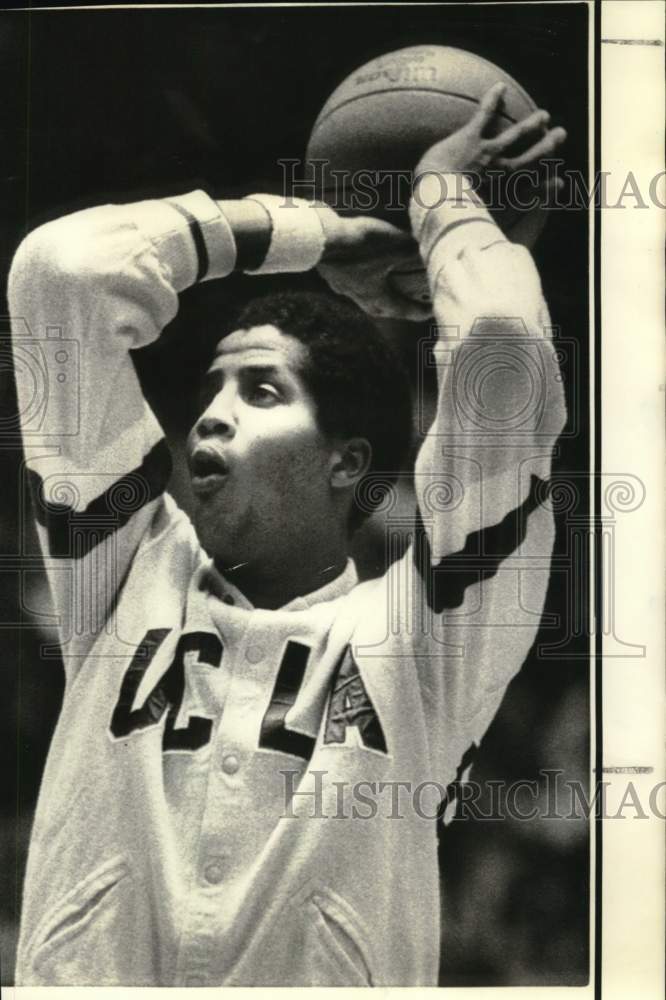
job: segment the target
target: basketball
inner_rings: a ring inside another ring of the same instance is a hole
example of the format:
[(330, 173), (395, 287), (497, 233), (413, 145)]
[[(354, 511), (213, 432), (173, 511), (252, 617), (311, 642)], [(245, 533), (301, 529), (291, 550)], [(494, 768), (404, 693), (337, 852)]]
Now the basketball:
[[(450, 47), (421, 44), (381, 56), (356, 69), (332, 92), (315, 121), (306, 152), (306, 166), (322, 198), (342, 214), (370, 214), (409, 229), (408, 211), (412, 173), (420, 157), (430, 146), (466, 125), (475, 112), (483, 95), (498, 81), (507, 84), (503, 102), (487, 135), (497, 134), (536, 110), (536, 104), (521, 86), (502, 69), (474, 53)], [(424, 303), (431, 300), (420, 258), (415, 257), (414, 262), (391, 277), (396, 288), (407, 297)], [(495, 220), (508, 236), (521, 213), (504, 206), (492, 208)], [(542, 209), (532, 209), (531, 246), (546, 220)]]

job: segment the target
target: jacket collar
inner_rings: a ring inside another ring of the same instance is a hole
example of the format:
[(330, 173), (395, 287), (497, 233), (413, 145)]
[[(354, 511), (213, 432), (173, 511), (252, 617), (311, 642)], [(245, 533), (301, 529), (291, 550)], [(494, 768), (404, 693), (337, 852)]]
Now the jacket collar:
[[(359, 583), (355, 564), (352, 558), (348, 558), (345, 568), (336, 578), (308, 594), (297, 597), (275, 610), (286, 611), (294, 611), (303, 610), (321, 603), (332, 601), (350, 592)], [(240, 590), (220, 573), (211, 561), (205, 567), (201, 578), (203, 587), (223, 602), (247, 610), (254, 610), (254, 607)]]

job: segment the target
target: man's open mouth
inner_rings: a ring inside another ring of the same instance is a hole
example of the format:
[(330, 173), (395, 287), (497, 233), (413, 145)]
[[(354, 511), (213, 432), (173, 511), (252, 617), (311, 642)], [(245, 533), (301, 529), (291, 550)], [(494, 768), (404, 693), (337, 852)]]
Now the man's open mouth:
[(195, 493), (200, 494), (208, 493), (216, 489), (224, 483), (229, 473), (229, 468), (226, 459), (212, 446), (199, 446), (192, 455), (189, 462), (192, 486)]

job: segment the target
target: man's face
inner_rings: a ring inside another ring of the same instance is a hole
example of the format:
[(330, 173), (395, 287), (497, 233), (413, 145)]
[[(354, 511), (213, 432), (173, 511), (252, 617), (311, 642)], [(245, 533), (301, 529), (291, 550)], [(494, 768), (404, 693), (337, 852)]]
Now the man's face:
[(203, 410), (188, 437), (188, 459), (195, 502), (194, 521), (202, 546), (223, 568), (246, 562), (265, 561), (271, 552), (284, 551), (290, 545), (297, 545), (311, 519), (329, 515), (329, 463), (331, 448), (317, 425), (315, 404), (301, 376), (308, 351), (296, 338), (283, 334), (272, 324), (234, 332), (222, 341), (204, 380)]

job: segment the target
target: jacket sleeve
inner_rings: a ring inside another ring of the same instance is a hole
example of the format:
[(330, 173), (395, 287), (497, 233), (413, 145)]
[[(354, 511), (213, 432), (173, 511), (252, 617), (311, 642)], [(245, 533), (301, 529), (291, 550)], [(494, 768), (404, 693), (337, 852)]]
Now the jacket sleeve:
[(390, 566), (381, 595), (383, 624), (372, 630), (375, 656), (383, 644), (387, 655), (413, 661), (421, 693), (434, 779), (448, 786), (469, 749), (478, 744), (496, 712), (510, 680), (520, 668), (538, 632), (549, 578), (554, 526), (548, 487), (553, 447), (566, 419), (563, 389), (539, 277), (529, 251), (506, 240), (485, 209), (468, 196), (425, 210), (412, 204), (412, 223), (428, 273), (436, 324), (432, 337), (421, 345), (422, 363), (437, 370), (437, 410), (418, 454), (415, 468), (416, 518), (407, 554)]
[(108, 615), (137, 547), (158, 513), (165, 513), (164, 492), (170, 473), (170, 457), (163, 433), (141, 392), (130, 351), (153, 342), (178, 310), (178, 293), (203, 277), (219, 277), (234, 269), (235, 239), (217, 204), (201, 191), (169, 200), (104, 206), (71, 214), (34, 230), (20, 245), (12, 263), (8, 291), (19, 414), (25, 455), (23, 489), (30, 493), (57, 618), (61, 648), (68, 672), (73, 671), (107, 624)]

